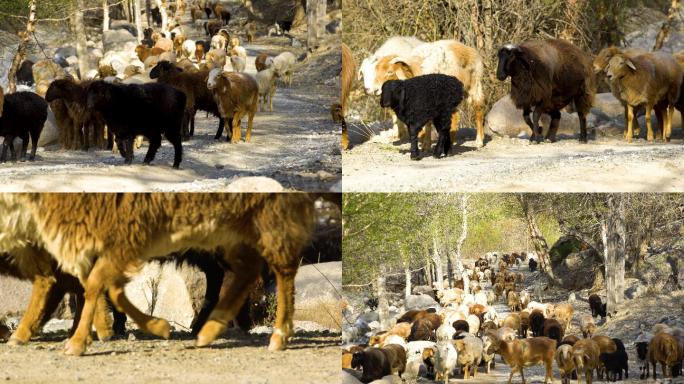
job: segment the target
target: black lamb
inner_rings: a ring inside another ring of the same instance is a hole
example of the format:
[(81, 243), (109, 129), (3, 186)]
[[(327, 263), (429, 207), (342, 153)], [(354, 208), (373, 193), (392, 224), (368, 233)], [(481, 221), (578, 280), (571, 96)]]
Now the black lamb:
[(451, 147), (451, 140), (449, 134), (452, 116), (463, 99), (464, 94), (462, 82), (454, 77), (441, 74), (429, 74), (405, 80), (389, 80), (382, 85), (381, 107), (391, 107), (399, 119), (407, 125), (411, 144), (411, 160), (420, 160), (418, 145), (418, 134), (424, 125), (432, 121), (439, 135), (438, 141), (434, 149), (433, 156), (439, 158), (441, 154), (447, 155)]
[(34, 62), (30, 60), (24, 60), (21, 64), (16, 74), (17, 84), (20, 85), (32, 86), (34, 83), (34, 79), (32, 69)]
[(4, 138), (2, 144), (2, 152), (0, 155), (0, 161), (6, 161), (7, 150), (9, 146), (14, 161), (17, 157), (13, 144), (14, 139), (19, 137), (22, 141), (21, 161), (25, 160), (30, 136), (32, 144), (32, 148), (29, 160), (34, 161), (39, 138), (47, 118), (47, 110), (48, 106), (46, 101), (35, 93), (29, 92), (17, 92), (5, 95), (2, 114), (0, 117), (0, 135)]
[(148, 138), (149, 146), (147, 154), (144, 160), (144, 164), (148, 164), (153, 160), (158, 149), (161, 145), (161, 137), (162, 133), (174, 147), (174, 160), (173, 167), (177, 169), (182, 159), (181, 128), (186, 101), (186, 97), (184, 93), (166, 84), (151, 83), (139, 85), (110, 84), (103, 81), (96, 81), (91, 84), (88, 90), (87, 103), (89, 109), (97, 110), (104, 118), (108, 127), (113, 133), (120, 152), (125, 159), (125, 164), (131, 164), (133, 159), (133, 143), (135, 136), (142, 135)]
[(601, 353), (599, 359), (604, 364), (607, 374), (609, 381), (623, 380), (623, 370), (624, 372), (626, 380), (628, 377), (628, 356), (625, 350), (618, 349), (613, 353)]
[(535, 272), (537, 268), (538, 263), (533, 259), (530, 258), (528, 262), (528, 265), (530, 272)]

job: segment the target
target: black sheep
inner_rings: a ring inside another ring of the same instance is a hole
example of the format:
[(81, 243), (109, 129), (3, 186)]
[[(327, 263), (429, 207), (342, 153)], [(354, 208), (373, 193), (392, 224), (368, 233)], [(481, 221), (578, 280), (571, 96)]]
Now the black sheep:
[(391, 374), (391, 362), (387, 355), (387, 351), (379, 348), (370, 347), (361, 352), (354, 353), (352, 359), (352, 368), (357, 369), (362, 368), (362, 373), (361, 382), (366, 383), (376, 380)]
[(17, 71), (16, 76), (17, 85), (21, 85), (32, 86), (34, 83), (34, 79), (32, 69), (34, 62), (29, 60), (24, 60)]
[(293, 21), (291, 20), (283, 20), (275, 22), (280, 26), (280, 27), (283, 33), (285, 32), (289, 32), (291, 29)]
[(538, 263), (533, 259), (530, 258), (528, 262), (528, 265), (530, 272), (535, 272), (537, 268)]
[(545, 319), (543, 313), (539, 310), (534, 309), (531, 313), (529, 317), (530, 321), (530, 328), (532, 331), (534, 337), (543, 336), (543, 331), (544, 323)]
[(438, 141), (434, 149), (433, 156), (439, 158), (442, 154), (446, 156), (451, 148), (451, 141), (449, 133), (452, 115), (463, 99), (463, 83), (454, 77), (441, 74), (429, 74), (405, 80), (389, 80), (382, 85), (381, 107), (390, 107), (401, 121), (407, 125), (411, 144), (411, 152), (410, 159), (419, 161), (420, 157), (418, 146), (418, 134), (424, 125), (432, 121), (439, 135)]
[(151, 28), (145, 28), (143, 31), (144, 38), (141, 41), (141, 43), (149, 48), (150, 48), (154, 47), (155, 43), (152, 39), (153, 29)]
[(592, 317), (596, 317), (598, 315), (605, 319), (606, 316), (607, 308), (607, 304), (601, 302), (601, 298), (595, 294), (591, 294), (588, 299), (592, 314)]
[(224, 25), (228, 25), (229, 22), (231, 18), (231, 13), (227, 10), (223, 9), (225, 10), (221, 10), (221, 13), (220, 18), (223, 24)]
[(13, 159), (16, 160), (16, 155), (13, 144), (14, 139), (17, 137), (21, 138), (22, 144), (21, 159), (25, 161), (29, 140), (29, 136), (32, 142), (32, 148), (29, 160), (34, 161), (37, 148), (37, 143), (47, 118), (47, 110), (48, 106), (46, 101), (35, 93), (29, 92), (16, 92), (16, 93), (5, 95), (2, 115), (0, 117), (0, 135), (4, 138), (2, 146), (2, 152), (0, 155), (0, 161), (6, 161), (7, 149), (10, 147)]
[(467, 321), (463, 320), (457, 320), (452, 323), (452, 326), (456, 331), (455, 335), (454, 333), (454, 338), (459, 334), (462, 332), (468, 333), (469, 331), (469, 324)]
[(623, 372), (624, 371), (626, 380), (628, 377), (628, 355), (624, 349), (621, 350), (619, 349), (613, 353), (601, 353), (599, 358), (605, 367), (609, 381), (622, 380)]
[(153, 23), (153, 25), (160, 26), (161, 26), (162, 22), (162, 17), (159, 8), (152, 8), (151, 11), (151, 16)]
[(647, 359), (648, 355), (648, 348), (649, 342), (647, 341), (635, 342), (635, 348), (637, 352), (637, 356), (640, 363), (639, 366), (640, 373), (640, 377), (642, 380), (648, 377), (649, 367), (649, 363)]
[(87, 101), (88, 108), (96, 110), (103, 116), (109, 128), (115, 136), (120, 153), (125, 159), (125, 164), (131, 164), (133, 159), (133, 143), (135, 136), (142, 135), (148, 138), (150, 145), (143, 163), (148, 164), (153, 160), (158, 149), (161, 145), (161, 133), (174, 145), (174, 160), (173, 167), (178, 169), (182, 158), (181, 127), (186, 101), (186, 94), (165, 84), (151, 83), (140, 85), (132, 85), (110, 84), (103, 81), (96, 81), (89, 86)]

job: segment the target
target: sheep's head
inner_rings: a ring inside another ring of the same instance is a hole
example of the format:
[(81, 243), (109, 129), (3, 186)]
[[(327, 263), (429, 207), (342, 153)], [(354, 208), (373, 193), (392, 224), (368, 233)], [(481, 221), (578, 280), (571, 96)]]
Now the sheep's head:
[(87, 95), (87, 109), (98, 109), (106, 105), (110, 102), (111, 98), (111, 90), (113, 86), (101, 80), (93, 82), (88, 88)]
[(621, 49), (613, 46), (602, 49), (599, 53), (594, 59), (593, 64), (594, 73), (598, 74), (606, 69), (610, 60), (613, 56), (622, 52)]
[(351, 365), (353, 369), (357, 369), (361, 368), (365, 360), (365, 353), (363, 352), (357, 352), (353, 354)]
[(170, 62), (165, 60), (158, 62), (153, 68), (150, 72), (150, 79), (156, 79), (167, 74), (176, 73), (182, 72), (183, 71)]
[(510, 76), (514, 76), (522, 70), (529, 70), (531, 67), (531, 59), (525, 51), (516, 45), (508, 44), (501, 48), (498, 52), (497, 80), (503, 81)]
[(381, 92), (381, 96), (380, 105), (384, 108), (396, 108), (399, 110), (403, 110), (405, 101), (405, 91), (403, 81), (399, 80), (391, 80), (386, 82), (382, 85)]
[(213, 68), (209, 73), (207, 83), (207, 87), (209, 90), (213, 90), (217, 89), (223, 85), (225, 88), (221, 91), (226, 92), (229, 87), (230, 89), (230, 82), (223, 76), (224, 72), (221, 68)]
[(621, 79), (626, 76), (637, 71), (635, 64), (628, 58), (621, 54), (616, 54), (609, 60), (608, 65), (606, 72), (606, 75), (609, 80), (617, 79)]
[(74, 84), (71, 80), (63, 79), (59, 79), (52, 82), (48, 88), (45, 97), (46, 102), (51, 102), (58, 99), (69, 99), (69, 96), (74, 93)]
[(151, 39), (153, 33), (153, 29), (151, 28), (146, 28), (143, 30), (144, 38), (147, 39)]

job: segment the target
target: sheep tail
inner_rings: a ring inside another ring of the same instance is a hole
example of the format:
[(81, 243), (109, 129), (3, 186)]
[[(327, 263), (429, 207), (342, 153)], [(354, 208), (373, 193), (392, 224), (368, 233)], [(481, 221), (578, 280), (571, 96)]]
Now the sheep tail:
[(481, 57), (478, 55), (476, 59), (473, 67), (472, 74), (473, 83), (468, 93), (469, 104), (470, 102), (477, 106), (484, 106), (485, 102), (484, 92), (483, 87), (484, 69), (484, 65)]

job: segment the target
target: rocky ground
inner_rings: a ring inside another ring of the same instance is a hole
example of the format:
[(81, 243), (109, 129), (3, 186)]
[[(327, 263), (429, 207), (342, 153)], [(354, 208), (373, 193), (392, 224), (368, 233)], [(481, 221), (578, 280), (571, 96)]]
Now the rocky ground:
[(87, 356), (78, 358), (62, 355), (64, 332), (51, 334), (22, 347), (11, 347), (0, 343), (0, 355), (3, 362), (0, 379), (6, 382), (39, 383), (105, 382), (134, 383), (210, 383), (225, 382), (262, 384), (267, 383), (331, 383), (336, 381), (339, 375), (339, 334), (326, 332), (298, 330), (288, 350), (281, 352), (270, 352), (266, 349), (269, 335), (247, 335), (237, 330), (232, 330), (207, 348), (198, 349), (194, 347), (194, 341), (180, 334), (173, 334), (171, 340), (141, 339), (143, 335), (132, 331), (128, 339), (105, 342), (94, 342), (89, 348)]
[[(681, 313), (684, 306), (684, 291), (678, 290), (671, 292), (648, 293), (631, 300), (627, 300), (619, 307), (616, 315), (610, 318), (605, 322), (597, 322), (598, 328), (596, 333), (622, 339), (629, 355), (629, 382), (640, 382), (634, 342), (641, 326), (649, 329), (655, 324), (662, 321), (674, 326), (684, 326), (684, 318)], [(485, 367), (480, 367), (477, 378), (465, 381), (460, 374), (451, 379), (450, 383), (468, 382), (473, 383), (495, 383), (506, 382), (510, 373), (510, 367), (497, 355), (496, 360), (496, 367), (487, 375)], [(584, 314), (591, 313), (587, 300), (590, 293), (586, 290), (575, 292), (576, 300), (572, 303), (575, 310), (573, 320), (566, 335), (574, 334), (581, 336), (579, 328), (579, 317)], [(545, 287), (544, 278), (540, 276), (539, 272), (530, 273), (526, 265), (512, 270), (516, 272), (522, 272), (525, 277), (524, 285), (526, 290), (533, 295), (533, 300), (540, 300), (534, 297), (535, 285), (540, 284)], [(559, 288), (549, 288), (543, 291), (543, 302), (551, 302), (557, 304), (568, 302), (570, 291)], [(528, 383), (542, 383), (544, 379), (544, 369), (542, 365), (525, 368), (525, 378)], [(498, 301), (493, 305), (499, 315), (506, 316), (510, 311), (503, 301)], [(558, 370), (554, 362), (554, 382), (560, 382)], [(418, 383), (436, 383), (426, 378), (419, 378)], [(513, 379), (513, 383), (521, 383), (520, 375), (516, 374)], [(484, 290), (491, 289), (490, 284), (483, 284)], [(347, 373), (356, 376), (358, 372), (348, 370)], [(662, 379), (662, 374), (659, 367), (657, 376)], [(401, 383), (400, 379), (395, 376), (395, 382)], [(350, 378), (346, 383), (354, 383)], [(677, 382), (684, 382), (680, 377)], [(634, 284), (634, 278), (629, 281)], [(604, 382), (595, 379), (594, 382)]]
[[(0, 191), (200, 191), (262, 190), (266, 191), (291, 190), (304, 191), (339, 190), (341, 177), (341, 154), (339, 148), (339, 129), (330, 119), (329, 106), (338, 96), (339, 90), (337, 76), (339, 71), (338, 36), (329, 35), (319, 50), (297, 66), (292, 86), (279, 85), (274, 98), (274, 112), (257, 112), (251, 142), (235, 144), (213, 141), (219, 120), (202, 112), (197, 113), (195, 137), (184, 143), (184, 158), (179, 170), (172, 169), (173, 147), (164, 140), (152, 166), (141, 166), (148, 144), (137, 150), (133, 166), (123, 166), (123, 160), (119, 155), (104, 150), (85, 152), (59, 150), (54, 144), (39, 148), (36, 163), (8, 163), (0, 165), (0, 175), (6, 182), (0, 186)], [(306, 49), (292, 47), (289, 37), (273, 37), (261, 36), (251, 44), (243, 43), (248, 52), (246, 73), (255, 74), (254, 59), (259, 53), (265, 52), (273, 56), (288, 50), (300, 58)], [(38, 35), (47, 52), (65, 43), (62, 33), (51, 33), (40, 29)], [(189, 39), (206, 39), (204, 31), (192, 25), (188, 11), (182, 24), (189, 32)], [(246, 187), (228, 186), (238, 179), (251, 176), (263, 176), (278, 182), (260, 179)], [(227, 6), (236, 7), (238, 2), (224, 1)], [(243, 136), (247, 122), (243, 121)], [(303, 39), (301, 31), (296, 38)]]

